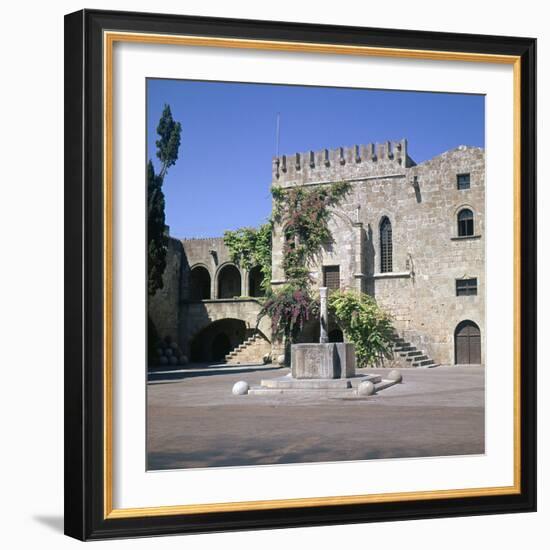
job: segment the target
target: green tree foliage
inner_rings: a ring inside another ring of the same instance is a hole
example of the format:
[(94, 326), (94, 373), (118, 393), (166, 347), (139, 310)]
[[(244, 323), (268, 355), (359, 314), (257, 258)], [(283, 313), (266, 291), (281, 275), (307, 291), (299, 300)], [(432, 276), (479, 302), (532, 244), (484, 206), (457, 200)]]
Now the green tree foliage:
[(161, 170), (159, 175), (163, 179), (169, 167), (173, 166), (178, 158), (179, 147), (181, 140), (181, 124), (173, 119), (170, 107), (167, 103), (164, 107), (162, 115), (157, 128), (157, 134), (161, 137), (156, 141), (157, 151), (157, 156), (161, 163)]
[(270, 288), (271, 278), (272, 244), (272, 222), (268, 221), (257, 229), (247, 227), (238, 229), (234, 231), (224, 231), (224, 243), (229, 249), (232, 261), (245, 269), (249, 270), (258, 265), (262, 273), (262, 281), (261, 286), (265, 292), (269, 292)]
[(390, 317), (382, 310), (371, 296), (353, 291), (338, 291), (330, 293), (328, 303), (329, 311), (334, 317), (349, 341), (354, 344), (355, 348), (357, 363), (359, 367), (374, 366), (384, 358), (392, 358), (392, 336), (394, 331)]
[(156, 141), (157, 155), (161, 163), (161, 168), (159, 174), (155, 174), (153, 163), (150, 159), (147, 166), (148, 223), (148, 292), (151, 296), (155, 294), (157, 290), (163, 288), (163, 274), (166, 267), (166, 257), (168, 241), (165, 230), (165, 200), (162, 188), (164, 179), (169, 167), (173, 166), (177, 160), (181, 137), (181, 124), (174, 121), (169, 105), (165, 105), (162, 115), (157, 128), (157, 132), (160, 138)]

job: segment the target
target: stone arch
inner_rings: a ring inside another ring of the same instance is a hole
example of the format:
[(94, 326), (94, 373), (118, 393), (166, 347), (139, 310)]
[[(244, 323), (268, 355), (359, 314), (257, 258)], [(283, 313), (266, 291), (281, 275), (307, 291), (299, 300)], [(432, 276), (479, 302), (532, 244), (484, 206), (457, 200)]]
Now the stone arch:
[(190, 280), (190, 289), (189, 293), (191, 301), (199, 301), (209, 299), (211, 298), (211, 277), (209, 269), (203, 264), (196, 264), (191, 267)]
[(208, 362), (217, 361), (224, 362), (227, 354), (245, 340), (247, 333), (246, 324), (244, 320), (233, 318), (220, 319), (209, 324), (197, 333), (192, 339), (190, 343), (190, 355), (191, 361), (198, 362)]
[(218, 268), (216, 276), (217, 284), (216, 286), (217, 290), (216, 298), (221, 299), (227, 299), (237, 297), (242, 294), (242, 276), (240, 271), (236, 265), (232, 263), (225, 263)]
[(481, 364), (481, 332), (479, 326), (473, 321), (468, 319), (459, 322), (454, 331), (455, 354), (454, 361), (455, 364)]

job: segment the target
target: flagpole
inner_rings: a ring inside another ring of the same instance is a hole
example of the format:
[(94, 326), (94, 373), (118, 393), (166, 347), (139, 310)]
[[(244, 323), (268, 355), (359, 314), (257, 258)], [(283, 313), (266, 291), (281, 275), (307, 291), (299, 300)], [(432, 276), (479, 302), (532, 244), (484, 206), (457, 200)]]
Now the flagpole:
[(278, 159), (279, 155), (279, 150), (280, 130), (280, 113), (277, 113), (276, 128), (276, 156)]

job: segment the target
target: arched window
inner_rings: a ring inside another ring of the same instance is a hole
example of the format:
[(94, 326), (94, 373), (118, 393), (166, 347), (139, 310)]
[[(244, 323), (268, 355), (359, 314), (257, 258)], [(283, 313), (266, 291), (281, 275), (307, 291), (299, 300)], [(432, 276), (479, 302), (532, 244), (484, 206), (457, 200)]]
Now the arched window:
[(255, 266), (250, 270), (249, 275), (249, 295), (252, 297), (260, 297), (265, 295), (264, 291), (261, 285), (263, 278), (260, 266)]
[(381, 259), (380, 268), (382, 273), (393, 272), (393, 262), (392, 257), (393, 253), (392, 236), (392, 228), (391, 223), (388, 217), (384, 217), (381, 222), (380, 227), (380, 255)]
[(233, 265), (227, 265), (221, 269), (218, 276), (218, 298), (220, 299), (237, 297), (241, 295), (241, 276), (239, 270)]
[(480, 330), (477, 324), (470, 320), (466, 320), (459, 323), (455, 330), (455, 364), (481, 364), (481, 347)]
[(191, 272), (190, 299), (193, 300), (203, 300), (210, 299), (211, 295), (211, 279), (208, 270), (202, 266), (198, 266), (193, 268)]
[(458, 236), (474, 236), (474, 219), (472, 210), (468, 208), (463, 208), (465, 209), (460, 210), (457, 217), (458, 227)]

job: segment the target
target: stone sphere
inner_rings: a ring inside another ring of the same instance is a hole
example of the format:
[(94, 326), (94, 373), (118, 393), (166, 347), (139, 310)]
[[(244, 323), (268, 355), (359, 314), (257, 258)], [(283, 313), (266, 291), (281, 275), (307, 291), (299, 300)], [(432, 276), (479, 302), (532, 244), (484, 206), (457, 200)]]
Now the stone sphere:
[(387, 379), (392, 380), (393, 380), (398, 383), (402, 382), (402, 376), (400, 372), (396, 370), (392, 370), (387, 376)]
[(176, 342), (172, 342), (170, 345), (170, 347), (174, 350), (178, 350), (178, 344)]
[(282, 354), (277, 357), (277, 363), (280, 365), (284, 365), (285, 363), (285, 356), (286, 355)]
[(187, 357), (185, 355), (181, 355), (179, 359), (179, 361), (181, 365), (185, 365), (189, 362)]
[(170, 365), (174, 365), (174, 366), (178, 364), (178, 360), (177, 357), (173, 356), (172, 355), (169, 359), (169, 361)]
[(245, 395), (248, 393), (249, 387), (248, 383), (244, 381), (239, 381), (234, 384), (232, 391), (233, 395)]
[(265, 354), (262, 359), (263, 360), (263, 364), (267, 364), (271, 363), (271, 358), (270, 354)]
[(159, 361), (161, 365), (165, 365), (168, 364), (168, 358), (165, 356), (161, 356), (159, 359)]
[(159, 347), (156, 351), (158, 356), (160, 357), (164, 355), (163, 349)]
[(369, 381), (362, 381), (358, 386), (357, 392), (359, 396), (366, 396), (373, 395), (375, 392), (375, 387), (373, 383)]
[(172, 356), (173, 352), (174, 351), (170, 348), (166, 348), (165, 351), (165, 355), (169, 357)]

